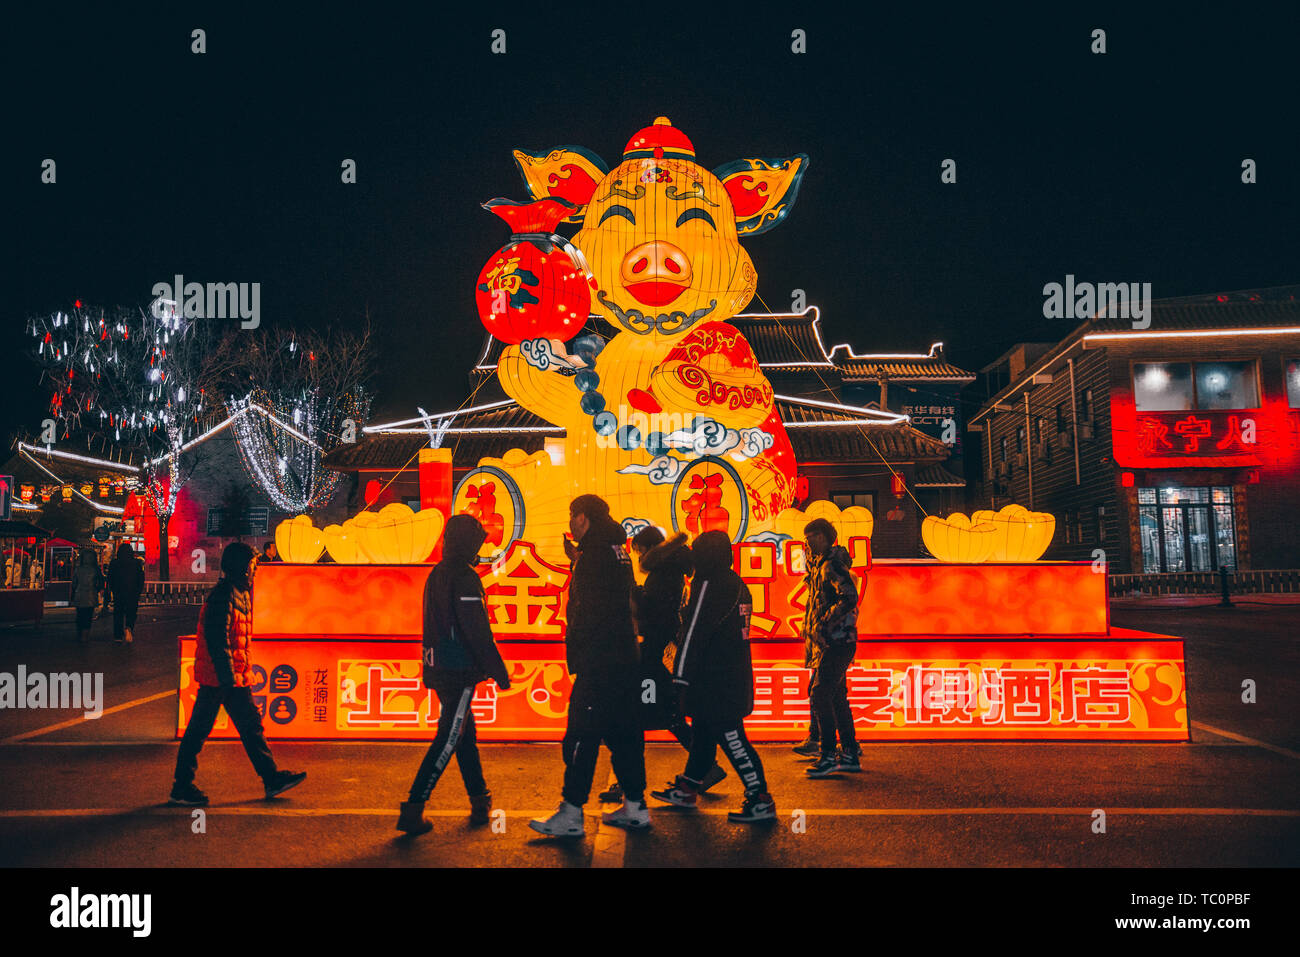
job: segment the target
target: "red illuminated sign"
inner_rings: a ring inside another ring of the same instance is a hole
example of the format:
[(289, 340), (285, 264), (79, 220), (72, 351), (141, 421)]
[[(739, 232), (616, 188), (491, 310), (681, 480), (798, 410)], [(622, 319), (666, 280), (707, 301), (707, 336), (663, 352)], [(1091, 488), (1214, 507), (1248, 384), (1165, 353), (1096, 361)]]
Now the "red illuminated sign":
[[(860, 642), (856, 664), (848, 672), (849, 699), (859, 737), (868, 740), (981, 738), (1008, 739), (1188, 740), (1182, 641), (1161, 636), (1125, 631), (1106, 641), (958, 642), (936, 638), (930, 641)], [(437, 726), (438, 701), (421, 683), (420, 643), (357, 639), (311, 641), (275, 640), (255, 642), (254, 700), (263, 714), (267, 737), (306, 739), (429, 739)], [(572, 680), (564, 664), (564, 647), (560, 643), (504, 641), (499, 644), (510, 671), (511, 689), (502, 693), (490, 681), (479, 685), (472, 705), (480, 739), (492, 741), (559, 740), (563, 735)], [(802, 643), (785, 641), (754, 645), (755, 707), (745, 726), (755, 741), (802, 739), (810, 716)], [(193, 677), (194, 638), (182, 639), (178, 735), (183, 732), (197, 692)], [(213, 736), (237, 737), (223, 712)], [(666, 733), (654, 732), (649, 740), (670, 740)]]

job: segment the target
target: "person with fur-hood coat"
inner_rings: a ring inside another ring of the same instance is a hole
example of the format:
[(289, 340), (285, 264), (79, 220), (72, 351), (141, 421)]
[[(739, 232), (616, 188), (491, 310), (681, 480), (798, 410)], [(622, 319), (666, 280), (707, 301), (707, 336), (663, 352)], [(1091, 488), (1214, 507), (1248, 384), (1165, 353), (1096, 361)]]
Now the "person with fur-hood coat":
[[(631, 544), (645, 578), (644, 583), (632, 588), (633, 617), (640, 637), (641, 678), (653, 682), (655, 701), (649, 705), (642, 696), (643, 710), (652, 716), (644, 726), (647, 730), (662, 728), (669, 731), (689, 753), (692, 742), (692, 731), (684, 716), (669, 666), (676, 652), (676, 644), (681, 626), (687, 579), (694, 572), (687, 535), (680, 532), (665, 540), (663, 531), (654, 526), (646, 526), (633, 537)], [(700, 791), (705, 791), (726, 778), (726, 773), (716, 761), (705, 775)], [(600, 795), (602, 801), (621, 801), (621, 787), (616, 783)]]

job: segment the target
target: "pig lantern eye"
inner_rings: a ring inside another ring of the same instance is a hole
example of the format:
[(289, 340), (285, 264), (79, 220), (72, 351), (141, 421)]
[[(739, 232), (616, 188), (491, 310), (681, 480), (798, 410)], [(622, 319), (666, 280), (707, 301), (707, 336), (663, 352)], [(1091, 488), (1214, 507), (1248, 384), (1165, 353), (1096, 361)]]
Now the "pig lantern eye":
[(676, 221), (676, 226), (680, 227), (690, 220), (697, 219), (701, 219), (708, 223), (710, 227), (716, 230), (716, 225), (710, 214), (705, 210), (701, 208), (693, 208), (682, 213)]
[(632, 212), (627, 207), (620, 205), (612, 205), (603, 214), (597, 226), (604, 223), (608, 219), (614, 216), (622, 216), (635, 225), (636, 220)]

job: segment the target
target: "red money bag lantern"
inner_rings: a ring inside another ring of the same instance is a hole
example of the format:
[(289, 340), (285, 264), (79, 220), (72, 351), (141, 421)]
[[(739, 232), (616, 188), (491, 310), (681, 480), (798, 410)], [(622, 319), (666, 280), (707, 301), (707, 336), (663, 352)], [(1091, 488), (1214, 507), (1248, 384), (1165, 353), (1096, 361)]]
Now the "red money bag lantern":
[(578, 334), (587, 321), (595, 282), (580, 251), (562, 236), (553, 233), (560, 222), (576, 208), (572, 203), (554, 197), (523, 204), (498, 198), (482, 205), (508, 223), (512, 232), (511, 241), (490, 258), (481, 271), (476, 284), (476, 302), (481, 322), (494, 337), (511, 345), (533, 338), (569, 340)]

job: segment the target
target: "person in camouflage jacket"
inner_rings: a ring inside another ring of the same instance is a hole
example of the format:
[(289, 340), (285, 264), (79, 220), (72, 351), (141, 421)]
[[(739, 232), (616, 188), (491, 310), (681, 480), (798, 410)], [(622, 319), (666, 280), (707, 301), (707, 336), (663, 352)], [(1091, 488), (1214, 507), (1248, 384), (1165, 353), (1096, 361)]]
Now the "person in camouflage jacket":
[[(813, 673), (809, 688), (810, 705), (817, 716), (821, 757), (807, 772), (811, 777), (824, 777), (836, 771), (860, 771), (860, 755), (847, 696), (846, 674), (856, 654), (858, 588), (851, 571), (851, 559), (846, 549), (835, 544), (836, 530), (826, 519), (815, 519), (804, 528), (807, 549), (805, 578), (806, 600), (804, 635), (809, 644), (808, 661)], [(836, 754), (837, 731), (840, 751)]]

